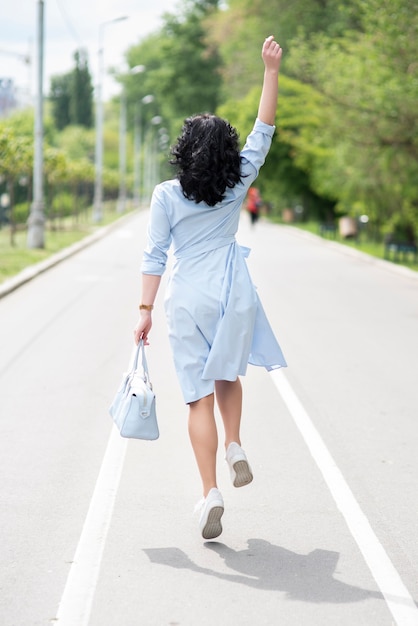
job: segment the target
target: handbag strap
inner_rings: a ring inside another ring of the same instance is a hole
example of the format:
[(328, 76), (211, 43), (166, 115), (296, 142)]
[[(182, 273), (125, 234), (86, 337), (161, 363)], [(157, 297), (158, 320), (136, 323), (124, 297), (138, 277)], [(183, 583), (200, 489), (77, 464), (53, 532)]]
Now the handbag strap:
[(150, 383), (148, 366), (145, 351), (145, 346), (142, 340), (141, 339), (142, 347), (141, 345), (142, 359), (142, 366), (144, 374), (145, 379)]
[(145, 348), (144, 341), (140, 340), (136, 348), (131, 371), (132, 375), (136, 371), (138, 367), (139, 355), (141, 352), (142, 362), (142, 367), (144, 375), (144, 379), (151, 385), (149, 374), (148, 366), (145, 352)]

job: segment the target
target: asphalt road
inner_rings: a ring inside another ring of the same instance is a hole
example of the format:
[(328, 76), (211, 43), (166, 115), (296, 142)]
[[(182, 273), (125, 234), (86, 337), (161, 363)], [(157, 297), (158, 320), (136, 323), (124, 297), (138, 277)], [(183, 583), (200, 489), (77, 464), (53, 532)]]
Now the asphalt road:
[(139, 267), (147, 216), (146, 212), (125, 221), (104, 238), (46, 272), (0, 300), (0, 455), (1, 489), (0, 528), (0, 626), (34, 626), (52, 624), (63, 626), (330, 626), (418, 626), (418, 553), (417, 530), (418, 496), (418, 278), (289, 228), (260, 223), (252, 231), (244, 215), (239, 241), (253, 249), (248, 263), (266, 310), (288, 360), (288, 370), (273, 375), (251, 366), (244, 380), (243, 443), (256, 477), (250, 486), (234, 490), (219, 446), (219, 486), (225, 499), (224, 531), (217, 541), (203, 542), (192, 509), (202, 494), (187, 434), (186, 413), (173, 369), (162, 309), (163, 293), (158, 296), (148, 360), (156, 394), (161, 437), (157, 442), (125, 441), (114, 431), (107, 409), (130, 356), (139, 294)]

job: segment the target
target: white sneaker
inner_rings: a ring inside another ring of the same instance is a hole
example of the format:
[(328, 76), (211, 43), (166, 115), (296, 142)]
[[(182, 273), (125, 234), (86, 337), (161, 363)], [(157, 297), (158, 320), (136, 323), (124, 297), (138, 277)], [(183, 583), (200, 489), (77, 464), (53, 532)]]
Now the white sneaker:
[(217, 488), (212, 488), (209, 492), (206, 498), (203, 498), (196, 507), (196, 511), (200, 510), (199, 528), (204, 539), (213, 539), (219, 536), (222, 532), (221, 518), (224, 512), (224, 504), (222, 496), (220, 492)]
[(225, 460), (226, 460), (230, 469), (232, 483), (236, 487), (241, 487), (250, 483), (253, 479), (253, 474), (244, 451), (239, 444), (232, 442), (227, 448)]

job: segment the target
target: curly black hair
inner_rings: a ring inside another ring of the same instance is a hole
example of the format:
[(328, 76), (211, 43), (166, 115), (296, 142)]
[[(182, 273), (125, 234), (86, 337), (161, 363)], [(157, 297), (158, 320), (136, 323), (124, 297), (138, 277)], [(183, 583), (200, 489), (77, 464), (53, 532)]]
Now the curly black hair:
[(210, 206), (214, 206), (225, 198), (225, 188), (232, 188), (241, 181), (241, 164), (237, 131), (225, 120), (214, 115), (202, 114), (187, 118), (184, 123), (182, 133), (171, 150), (172, 158), (169, 163), (178, 167), (177, 177), (179, 180), (185, 197), (198, 203), (203, 201)]

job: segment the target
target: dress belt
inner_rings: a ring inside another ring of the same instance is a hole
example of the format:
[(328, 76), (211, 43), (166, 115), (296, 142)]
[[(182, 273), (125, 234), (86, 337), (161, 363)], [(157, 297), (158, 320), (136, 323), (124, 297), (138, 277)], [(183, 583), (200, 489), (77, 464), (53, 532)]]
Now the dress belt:
[(210, 251), (235, 243), (235, 237), (236, 236), (232, 235), (227, 237), (220, 237), (208, 240), (203, 241), (192, 245), (179, 251), (174, 251), (173, 253), (176, 259), (191, 258)]

